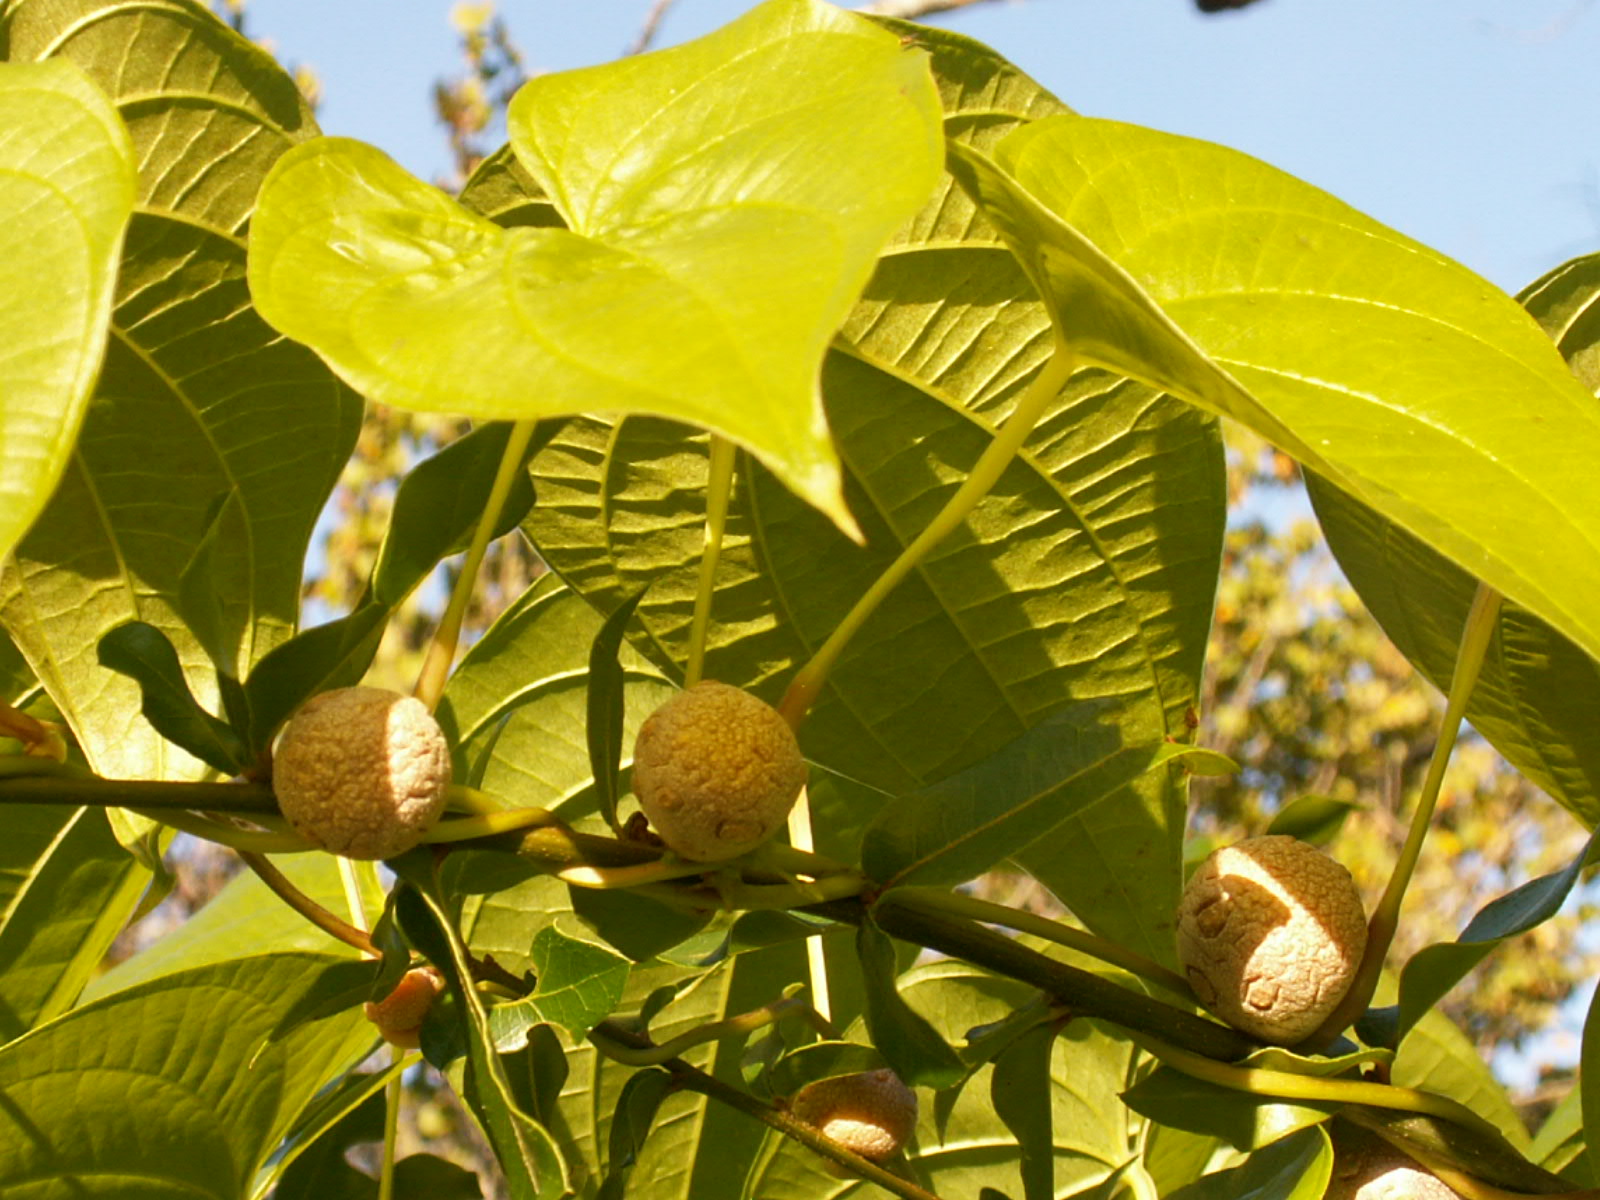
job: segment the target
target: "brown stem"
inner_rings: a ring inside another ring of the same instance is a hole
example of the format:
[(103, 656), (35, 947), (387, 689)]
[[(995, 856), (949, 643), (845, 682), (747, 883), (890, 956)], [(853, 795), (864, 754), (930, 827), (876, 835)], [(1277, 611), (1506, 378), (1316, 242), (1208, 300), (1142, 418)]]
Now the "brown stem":
[(329, 911), (301, 891), (263, 855), (250, 851), (239, 851), (238, 856), (262, 881), (275, 894), (297, 912), (326, 933), (368, 955), (378, 957), (379, 953), (368, 935)]
[[(1239, 1059), (1259, 1047), (1259, 1043), (1230, 1028), (1046, 956), (976, 922), (887, 903), (873, 910), (873, 919), (888, 934), (1037, 986), (1077, 1016), (1101, 1019), (1128, 1029), (1147, 1033), (1219, 1062)], [(813, 907), (808, 910), (848, 923), (860, 924), (864, 911), (858, 902), (842, 901)]]
[(172, 782), (43, 776), (26, 776), (0, 780), (0, 803), (18, 803), (146, 809), (171, 809), (250, 814), (254, 813), (277, 814), (279, 810), (272, 789), (262, 784), (237, 782)]

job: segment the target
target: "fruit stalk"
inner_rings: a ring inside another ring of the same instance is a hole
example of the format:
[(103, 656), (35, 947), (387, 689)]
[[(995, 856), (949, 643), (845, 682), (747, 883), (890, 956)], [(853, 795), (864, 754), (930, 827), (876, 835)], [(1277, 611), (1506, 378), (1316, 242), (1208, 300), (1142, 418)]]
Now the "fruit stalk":
[(706, 643), (717, 570), (725, 531), (736, 458), (736, 447), (730, 440), (717, 435), (711, 435), (705, 538), (691, 626), (688, 658), (685, 670), (684, 688), (691, 687), (702, 679)]
[(413, 694), (431, 710), (435, 708), (447, 682), (459, 643), (461, 631), (482, 562), (517, 473), (522, 467), (523, 457), (535, 429), (534, 420), (517, 421), (510, 431), (484, 511), (479, 520), (448, 604), (430, 645)]
[(1365, 952), (1355, 978), (1344, 999), (1305, 1043), (1308, 1047), (1320, 1046), (1339, 1034), (1366, 1010), (1377, 988), (1387, 953), (1397, 929), (1400, 907), (1426, 838), (1447, 766), (1491, 640), (1496, 630), (1502, 597), (1480, 581), (1467, 616), (1453, 672), (1444, 716), (1405, 842), (1380, 901), (1370, 918)]

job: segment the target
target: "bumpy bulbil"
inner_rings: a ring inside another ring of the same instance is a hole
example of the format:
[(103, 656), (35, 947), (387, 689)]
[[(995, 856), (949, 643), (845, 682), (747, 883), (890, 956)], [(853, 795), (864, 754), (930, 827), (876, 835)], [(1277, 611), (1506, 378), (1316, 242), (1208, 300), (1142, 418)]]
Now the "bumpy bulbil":
[(273, 785), (283, 814), (303, 836), (324, 849), (356, 859), (386, 859), (412, 848), (432, 827), (444, 808), (451, 771), (449, 746), (438, 724), (421, 701), (382, 689), (357, 686), (319, 694), (301, 707), (288, 723), (274, 752)]
[(1371, 1134), (1334, 1123), (1335, 1163), (1323, 1200), (1461, 1200), (1460, 1194), (1415, 1161)]
[(419, 1048), (421, 1027), (435, 1000), (445, 987), (442, 975), (434, 967), (419, 967), (408, 971), (392, 992), (381, 1001), (364, 1003), (365, 1017), (374, 1024), (383, 1038), (392, 1044), (405, 1049)]
[(1312, 1034), (1348, 991), (1366, 944), (1366, 920), (1359, 895), (1348, 870), (1315, 848), (1292, 837), (1276, 835), (1245, 840), (1215, 852), (1195, 871), (1182, 897), (1177, 918), (1177, 956), (1203, 1005), (1235, 1027), (1268, 1042), (1290, 1045)]
[(800, 1088), (790, 1100), (792, 1114), (858, 1155), (878, 1163), (897, 1153), (915, 1131), (918, 1109), (916, 1094), (890, 1069), (877, 1070), (822, 1079)]
[(641, 808), (666, 845), (684, 858), (695, 861), (720, 861), (752, 850), (782, 826), (806, 782), (807, 768), (791, 727), (775, 709), (743, 690), (714, 681), (702, 681), (667, 701), (644, 722), (636, 739), (632, 783)]

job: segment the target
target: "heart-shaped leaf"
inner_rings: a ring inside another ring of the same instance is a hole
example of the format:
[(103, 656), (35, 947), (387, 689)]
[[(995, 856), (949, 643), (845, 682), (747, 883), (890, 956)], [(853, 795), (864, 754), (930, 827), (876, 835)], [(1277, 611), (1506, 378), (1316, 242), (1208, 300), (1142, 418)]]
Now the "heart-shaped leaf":
[(72, 63), (0, 63), (0, 128), (7, 132), (0, 151), (0, 268), (0, 377), (6, 381), (0, 400), (0, 558), (7, 554), (44, 507), (71, 454), (105, 347), (115, 278), (125, 227), (133, 206), (135, 178), (132, 147), (125, 128), (105, 95)]
[(374, 148), (342, 139), (314, 143), (285, 158), (266, 183), (251, 242), (250, 279), (256, 302), (275, 326), (312, 347), (363, 393), (402, 408), (516, 419), (577, 412), (648, 412), (715, 430), (754, 452), (800, 495), (852, 531), (816, 385), (820, 360), (888, 236), (923, 203), (939, 176), (938, 105), (924, 57), (872, 25), (815, 0), (770, 0), (718, 32), (683, 46), (594, 68), (534, 78), (509, 109), (512, 144), (522, 165), (552, 197), (568, 228), (500, 229), (411, 177)]
[[(850, 782), (817, 826), (823, 853), (853, 859), (878, 795), (912, 793), (998, 751), (1062, 705), (1115, 696), (1127, 744), (1186, 738), (1185, 711), (1196, 697), (1225, 521), (1224, 464), (1216, 419), (1145, 386), (1088, 369), (1073, 377), (988, 499), (887, 600), (848, 648), (806, 721), (802, 742), (810, 761)], [(741, 462), (722, 557), (705, 674), (776, 700), (786, 680), (953, 492), (1003, 424), (1050, 348), (1050, 317), (999, 236), (954, 181), (947, 181), (890, 244), (824, 365), (824, 393), (851, 503), (869, 542), (857, 547), (748, 458)], [(641, 418), (566, 421), (532, 462), (541, 500), (524, 527), (552, 567), (605, 613), (649, 583), (638, 611), (639, 648), (669, 673), (684, 662), (703, 541), (706, 442), (673, 422)], [(1028, 853), (1023, 863), (1096, 932), (1170, 962), (1185, 809), (1183, 783), (1157, 771), (1064, 825), (1054, 836), (1074, 854)], [(995, 52), (956, 33), (889, 24), (930, 51), (950, 135), (986, 147), (1020, 123), (1065, 107)], [(500, 223), (539, 226), (557, 218), (528, 172), (501, 153), (475, 175), (462, 200)]]
[(1240, 420), (1599, 657), (1600, 499), (1600, 412), (1526, 313), (1474, 274), (1311, 187), (1234, 150), (1128, 125), (1076, 117), (1053, 117), (1012, 133), (989, 160), (967, 148), (955, 152), (971, 185), (993, 214), (1081, 354)]

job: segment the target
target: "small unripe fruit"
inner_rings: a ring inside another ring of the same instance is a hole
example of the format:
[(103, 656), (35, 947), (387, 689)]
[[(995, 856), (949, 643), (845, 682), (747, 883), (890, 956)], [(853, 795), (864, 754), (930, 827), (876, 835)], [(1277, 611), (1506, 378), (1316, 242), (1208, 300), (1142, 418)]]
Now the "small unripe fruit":
[(1290, 1045), (1312, 1034), (1348, 991), (1366, 946), (1366, 922), (1359, 894), (1347, 869), (1315, 848), (1292, 837), (1275, 835), (1245, 840), (1214, 852), (1192, 875), (1178, 909), (1177, 948), (1179, 960), (1201, 1003), (1233, 1026), (1268, 1042)]
[(807, 768), (791, 727), (775, 709), (743, 690), (713, 681), (703, 681), (669, 699), (644, 722), (636, 739), (632, 783), (641, 808), (665, 844), (683, 858), (695, 861), (720, 861), (752, 850), (782, 826), (806, 782)]
[(867, 1072), (830, 1077), (803, 1086), (790, 1100), (792, 1114), (854, 1153), (878, 1163), (897, 1153), (914, 1132), (918, 1110), (916, 1095), (891, 1069), (881, 1069)]
[(419, 1048), (421, 1027), (435, 1000), (445, 987), (442, 975), (434, 967), (420, 967), (408, 971), (393, 991), (381, 1001), (364, 1003), (364, 1014), (377, 1028), (382, 1037), (392, 1044), (405, 1049)]
[(450, 749), (438, 724), (421, 701), (382, 689), (356, 686), (323, 693), (310, 699), (289, 721), (274, 752), (273, 785), (282, 812), (299, 833), (323, 849), (356, 859), (386, 859), (413, 848), (433, 825), (444, 808), (451, 771)]

